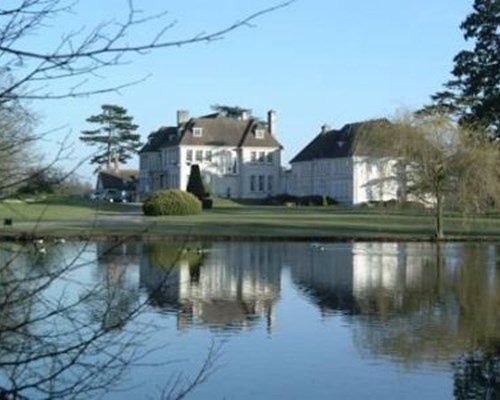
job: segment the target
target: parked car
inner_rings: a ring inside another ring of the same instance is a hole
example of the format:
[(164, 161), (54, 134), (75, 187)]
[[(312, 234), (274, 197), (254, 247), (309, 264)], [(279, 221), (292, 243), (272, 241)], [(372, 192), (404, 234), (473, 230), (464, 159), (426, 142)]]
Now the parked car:
[(113, 189), (108, 189), (105, 193), (103, 200), (110, 202), (120, 203), (125, 202), (127, 202), (127, 195), (126, 191), (122, 191)]

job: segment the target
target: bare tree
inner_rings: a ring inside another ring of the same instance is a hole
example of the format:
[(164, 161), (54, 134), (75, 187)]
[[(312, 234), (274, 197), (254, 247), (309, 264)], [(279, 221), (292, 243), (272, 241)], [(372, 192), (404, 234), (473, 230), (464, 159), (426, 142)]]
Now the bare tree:
[[(89, 85), (89, 79), (104, 69), (130, 61), (129, 56), (146, 53), (151, 51), (219, 40), (232, 31), (249, 26), (256, 20), (264, 15), (289, 5), (296, 0), (288, 0), (255, 12), (218, 30), (203, 32), (180, 39), (170, 39), (166, 36), (177, 21), (168, 21), (166, 12), (156, 15), (144, 16), (131, 0), (124, 2), (128, 10), (127, 15), (123, 20), (104, 21), (95, 26), (86, 29), (82, 27), (66, 33), (50, 50), (43, 51), (29, 47), (26, 43), (26, 38), (31, 35), (41, 35), (50, 28), (50, 24), (65, 14), (73, 12), (76, 2), (65, 0), (14, 0), (0, 6), (0, 104), (6, 104), (21, 99), (57, 99), (82, 96), (112, 91), (132, 83), (128, 81), (117, 87), (97, 87)], [(149, 40), (140, 41), (135, 34), (138, 28), (149, 26), (155, 20), (161, 20), (163, 27), (152, 34)], [(52, 83), (57, 82), (66, 84), (62, 89), (55, 90)], [(14, 79), (5, 79), (6, 72)]]
[[(144, 361), (148, 354), (157, 349), (145, 346), (149, 334), (159, 329), (150, 322), (142, 323), (136, 319), (148, 306), (150, 297), (141, 299), (138, 287), (129, 284), (125, 276), (128, 266), (118, 254), (123, 242), (97, 247), (97, 261), (87, 244), (67, 244), (62, 252), (57, 243), (45, 243), (38, 241), (33, 244), (5, 244), (0, 250), (0, 398), (45, 398), (49, 399), (66, 398), (87, 398), (110, 389), (120, 380), (128, 369), (134, 366), (152, 366)], [(182, 399), (197, 386), (205, 381), (215, 368), (220, 349), (213, 344), (208, 350), (205, 361), (191, 378), (184, 374), (165, 378), (165, 389), (159, 396), (166, 399)], [(82, 268), (88, 267), (88, 263), (97, 263), (101, 275), (98, 283), (89, 284), (79, 278)], [(180, 250), (172, 265), (165, 266), (165, 277), (155, 286), (153, 294), (167, 289), (169, 272), (180, 255)]]
[(373, 129), (360, 135), (357, 140), (357, 145), (370, 149), (374, 155), (388, 157), (394, 160), (396, 173), (392, 177), (404, 185), (407, 198), (422, 202), (434, 209), (435, 231), (435, 239), (444, 239), (443, 219), (445, 210), (461, 211), (464, 216), (483, 212), (500, 203), (500, 163), (498, 142), (492, 145), (487, 136), (458, 125), (446, 116), (437, 114), (425, 116), (410, 114), (398, 118), (391, 124), (386, 124), (379, 129)]
[[(86, 261), (80, 257), (86, 250), (86, 245), (78, 247), (72, 259), (66, 260), (57, 251), (57, 247), (37, 240), (5, 245), (0, 253), (0, 398), (89, 398), (97, 391), (104, 390), (132, 363), (145, 354), (137, 353), (136, 343), (144, 338), (144, 326), (125, 332), (123, 327), (141, 313), (147, 305), (147, 301), (140, 301), (127, 289), (110, 280), (94, 287), (83, 287), (78, 295), (67, 292), (63, 283), (66, 279), (76, 279), (74, 275)], [(25, 108), (25, 101), (70, 98), (115, 91), (135, 82), (125, 82), (118, 86), (101, 87), (93, 84), (93, 78), (107, 68), (130, 61), (132, 57), (157, 50), (219, 40), (232, 31), (249, 26), (261, 16), (287, 6), (295, 0), (286, 1), (246, 16), (218, 30), (200, 33), (183, 39), (169, 40), (166, 35), (176, 23), (166, 20), (166, 13), (144, 17), (131, 0), (125, 1), (128, 11), (125, 19), (102, 22), (90, 28), (79, 28), (67, 33), (47, 51), (29, 45), (29, 38), (49, 32), (55, 21), (67, 13), (73, 12), (76, 2), (69, 0), (13, 0), (0, 4), (0, 193), (12, 188), (28, 179), (22, 166), (27, 165), (33, 153), (30, 146), (42, 137), (32, 133), (36, 118)], [(198, 384), (204, 381), (213, 368), (214, 349), (210, 348), (206, 362), (192, 380), (176, 380), (163, 397), (183, 398)], [(163, 28), (153, 33), (150, 39), (142, 42), (135, 33), (137, 29), (158, 20), (164, 21)], [(63, 145), (54, 160), (40, 169), (50, 168), (62, 157)], [(81, 312), (89, 306), (92, 312)]]

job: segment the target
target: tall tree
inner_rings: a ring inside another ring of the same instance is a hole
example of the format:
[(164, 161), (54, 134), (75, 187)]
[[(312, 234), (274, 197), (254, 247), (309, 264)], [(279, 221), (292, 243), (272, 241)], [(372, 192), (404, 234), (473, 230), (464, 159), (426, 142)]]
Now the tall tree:
[(97, 146), (99, 151), (91, 158), (90, 163), (98, 165), (96, 172), (103, 164), (108, 170), (113, 162), (118, 163), (126, 163), (139, 150), (142, 145), (139, 134), (135, 133), (138, 127), (133, 121), (133, 117), (129, 116), (126, 109), (120, 106), (105, 104), (101, 106), (101, 113), (90, 117), (86, 120), (89, 123), (101, 125), (96, 129), (83, 131), (80, 140), (92, 146)]
[(464, 33), (465, 40), (473, 41), (474, 45), (472, 49), (460, 51), (454, 58), (453, 78), (445, 84), (446, 89), (432, 96), (433, 104), (425, 108), (424, 111), (437, 110), (448, 113), (457, 117), (460, 124), (475, 127), (477, 132), (484, 132), (491, 138), (500, 139), (500, 0), (475, 0), (472, 13), (466, 17), (460, 27)]

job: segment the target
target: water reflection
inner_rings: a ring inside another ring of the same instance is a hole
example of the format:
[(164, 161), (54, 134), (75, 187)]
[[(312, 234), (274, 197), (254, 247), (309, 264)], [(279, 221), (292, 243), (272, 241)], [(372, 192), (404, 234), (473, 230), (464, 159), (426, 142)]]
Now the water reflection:
[[(62, 255), (74, 259), (90, 258), (89, 262), (81, 261), (82, 269), (71, 268), (57, 276), (70, 272), (80, 284), (72, 287), (84, 311), (80, 321), (83, 326), (98, 325), (103, 332), (127, 335), (126, 331), (141, 332), (131, 317), (147, 301), (152, 318), (170, 320), (178, 332), (205, 331), (237, 337), (243, 342), (261, 330), (266, 330), (268, 343), (250, 340), (248, 345), (256, 354), (271, 343), (273, 350), (281, 346), (288, 352), (298, 330), (301, 343), (309, 349), (301, 357), (314, 357), (313, 361), (298, 359), (313, 364), (334, 347), (338, 355), (346, 344), (326, 330), (330, 321), (341, 322), (355, 351), (346, 351), (346, 358), (358, 357), (364, 365), (368, 360), (394, 365), (408, 373), (419, 370), (444, 371), (453, 383), (453, 394), (457, 399), (500, 398), (500, 246), (492, 244), (450, 244), (437, 246), (429, 243), (348, 243), (318, 245), (306, 243), (192, 243), (182, 245), (162, 242), (117, 244), (101, 243), (90, 244), (81, 255), (73, 244), (42, 256), (27, 251), (13, 257), (5, 251), (0, 253), (1, 271), (0, 295), (22, 297), (37, 281), (55, 268)], [(25, 344), (10, 327), (32, 314), (35, 301), (28, 304), (18, 301), (13, 306), (0, 308), (0, 369)], [(74, 284), (65, 279), (58, 292), (58, 282), (51, 283), (52, 297), (57, 298)], [(320, 365), (314, 378), (321, 380), (323, 370), (328, 384), (330, 365)], [(299, 380), (304, 371), (291, 368), (292, 379)], [(311, 332), (301, 328), (306, 323), (315, 325)], [(89, 275), (85, 288), (82, 270)], [(236, 366), (245, 361), (235, 355)], [(376, 370), (382, 379), (388, 371)], [(15, 290), (5, 291), (9, 285), (16, 285)], [(67, 321), (73, 322), (73, 314), (67, 314)], [(277, 330), (284, 319), (288, 323)], [(420, 398), (417, 389), (412, 398)], [(277, 365), (287, 371), (288, 365)]]
[[(167, 311), (176, 311), (179, 329), (185, 329), (194, 324), (206, 324), (213, 328), (232, 329), (252, 326), (260, 317), (265, 319), (268, 331), (272, 331), (275, 318), (275, 305), (280, 293), (281, 255), (273, 245), (238, 244), (216, 243), (210, 245), (188, 246), (181, 248), (154, 243), (146, 246), (140, 269), (141, 285), (147, 288), (153, 304)], [(157, 289), (162, 285), (167, 286), (162, 290)]]

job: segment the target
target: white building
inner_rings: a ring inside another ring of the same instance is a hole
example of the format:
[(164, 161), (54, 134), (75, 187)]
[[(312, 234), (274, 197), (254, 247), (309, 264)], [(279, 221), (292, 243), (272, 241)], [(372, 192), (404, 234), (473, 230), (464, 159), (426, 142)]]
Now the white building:
[(192, 165), (197, 164), (206, 182), (215, 196), (241, 198), (263, 198), (279, 194), (281, 155), (282, 147), (276, 137), (276, 111), (269, 111), (267, 123), (255, 118), (245, 111), (234, 117), (216, 113), (196, 118), (190, 118), (188, 111), (177, 111), (177, 126), (161, 128), (149, 135), (148, 142), (140, 152), (140, 167), (139, 190), (142, 198), (157, 190), (166, 189), (186, 189)]
[(363, 122), (348, 124), (339, 130), (331, 129), (325, 125), (317, 136), (290, 161), (292, 167), (289, 185), (292, 195), (301, 196), (318, 195), (331, 197), (341, 203), (350, 205), (373, 201), (385, 201), (398, 198), (404, 195), (404, 183), (399, 177), (396, 160), (393, 158), (376, 155), (376, 149), (370, 149), (358, 140), (364, 134), (369, 134), (369, 129), (381, 129), (391, 123), (386, 120), (374, 120)]

